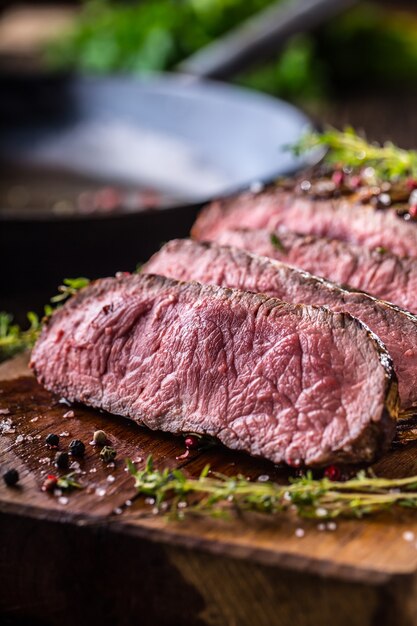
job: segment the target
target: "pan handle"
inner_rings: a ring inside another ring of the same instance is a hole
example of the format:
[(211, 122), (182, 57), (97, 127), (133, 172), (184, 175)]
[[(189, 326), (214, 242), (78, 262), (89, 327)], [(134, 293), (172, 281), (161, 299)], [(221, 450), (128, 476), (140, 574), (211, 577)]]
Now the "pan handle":
[(178, 65), (176, 69), (180, 72), (196, 77), (205, 78), (227, 79), (253, 64), (277, 53), (293, 35), (311, 30), (343, 11), (356, 4), (358, 0), (288, 0), (284, 2), (278, 2), (257, 14), (232, 31), (196, 53)]

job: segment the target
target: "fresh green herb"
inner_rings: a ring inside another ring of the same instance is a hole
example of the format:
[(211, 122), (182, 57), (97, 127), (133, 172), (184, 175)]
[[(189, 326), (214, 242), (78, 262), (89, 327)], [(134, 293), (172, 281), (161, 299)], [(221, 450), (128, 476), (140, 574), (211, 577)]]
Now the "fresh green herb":
[[(38, 337), (42, 326), (42, 321), (37, 314), (33, 312), (29, 312), (27, 316), (29, 323), (29, 327), (24, 330), (17, 324), (13, 324), (13, 316), (5, 312), (0, 312), (0, 362), (9, 358), (20, 352), (32, 348)], [(64, 279), (63, 284), (58, 288), (59, 294), (51, 298), (51, 304), (47, 304), (44, 308), (44, 319), (48, 318), (58, 308), (70, 297), (89, 283), (89, 279), (81, 277), (72, 279)]]
[(327, 153), (324, 158), (325, 162), (337, 166), (349, 167), (359, 170), (365, 167), (372, 167), (377, 177), (382, 180), (394, 180), (403, 176), (417, 177), (417, 151), (400, 149), (390, 142), (386, 142), (382, 145), (368, 142), (351, 128), (346, 128), (343, 132), (330, 128), (322, 133), (312, 132), (308, 133), (292, 148), (296, 155), (320, 147), (327, 148)]
[(74, 477), (76, 473), (70, 473), (57, 479), (57, 487), (63, 490), (83, 489), (83, 487)]
[(276, 234), (277, 233), (271, 233), (270, 237), (270, 241), (274, 248), (281, 252), (286, 252), (285, 246), (284, 246), (282, 242)]
[[(113, 0), (84, 0), (73, 26), (65, 33), (58, 33), (46, 47), (45, 55), (47, 64), (54, 68), (71, 68), (81, 72), (99, 74), (119, 72), (137, 74), (174, 68), (177, 63), (232, 29), (249, 17), (277, 0), (164, 0), (117, 2)], [(272, 61), (263, 62), (244, 72), (236, 79), (239, 83), (283, 97), (310, 103), (325, 99), (335, 93), (349, 93), (350, 87), (369, 87), (371, 76), (372, 84), (392, 91), (395, 87), (415, 84), (417, 77), (417, 55), (416, 18), (414, 12), (394, 7), (382, 7), (380, 2), (365, 1), (340, 14), (312, 33), (294, 36)]]
[[(205, 467), (198, 478), (189, 478), (180, 470), (156, 470), (153, 465), (152, 457), (148, 457), (145, 468), (139, 471), (129, 459), (126, 466), (134, 478), (138, 493), (154, 498), (156, 507), (178, 518), (184, 517), (185, 512), (201, 515), (224, 516), (232, 509), (236, 511), (252, 511), (269, 514), (292, 512), (301, 517), (315, 519), (331, 519), (339, 517), (350, 517), (357, 518), (395, 507), (417, 508), (417, 476), (399, 479), (386, 479), (368, 475), (364, 472), (359, 472), (356, 477), (345, 482), (335, 482), (325, 478), (319, 480), (314, 479), (311, 472), (307, 472), (306, 476), (294, 479), (287, 485), (281, 485), (270, 481), (264, 482), (251, 482), (241, 475), (230, 477), (210, 471), (209, 465)], [(195, 495), (201, 497), (196, 503)]]
[(64, 279), (63, 284), (58, 287), (59, 294), (52, 297), (50, 301), (54, 304), (61, 304), (70, 297), (74, 295), (81, 289), (89, 284), (90, 280), (82, 276), (77, 278), (68, 278)]
[(375, 247), (375, 251), (382, 255), (382, 254), (386, 254), (387, 253), (387, 249), (384, 247), (380, 246), (376, 248)]
[(0, 312), (0, 362), (9, 358), (26, 349), (30, 349), (34, 344), (38, 336), (41, 327), (41, 323), (37, 315), (33, 312), (29, 312), (27, 316), (29, 323), (29, 327), (23, 331), (19, 325), (13, 323), (13, 317), (9, 314), (5, 312)]

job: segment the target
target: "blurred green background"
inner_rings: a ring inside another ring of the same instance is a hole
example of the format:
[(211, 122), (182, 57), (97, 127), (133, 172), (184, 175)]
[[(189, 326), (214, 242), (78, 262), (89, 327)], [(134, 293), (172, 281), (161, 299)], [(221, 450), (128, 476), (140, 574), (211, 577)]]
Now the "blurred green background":
[[(249, 70), (235, 79), (238, 83), (308, 105), (334, 97), (348, 90), (360, 90), (372, 83), (375, 88), (394, 89), (417, 83), (417, 12), (398, 6), (398, 2), (387, 5), (376, 2), (363, 2), (312, 33), (295, 37), (278, 57)], [(82, 72), (107, 73), (116, 71), (140, 74), (148, 72), (173, 69), (179, 62), (270, 4), (272, 0), (152, 0), (137, 2), (111, 2), (107, 0), (87, 0), (72, 29), (45, 47), (47, 65), (53, 68), (74, 68)]]

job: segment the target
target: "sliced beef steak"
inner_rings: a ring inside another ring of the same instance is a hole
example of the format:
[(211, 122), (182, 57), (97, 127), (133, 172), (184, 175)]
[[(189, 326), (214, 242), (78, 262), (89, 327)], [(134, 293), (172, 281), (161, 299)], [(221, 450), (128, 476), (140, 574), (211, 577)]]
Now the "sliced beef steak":
[(257, 229), (262, 228), (272, 229), (283, 227), (291, 231), (350, 242), (372, 249), (383, 247), (400, 256), (408, 256), (417, 258), (417, 223), (405, 220), (393, 211), (376, 210), (373, 206), (357, 204), (348, 198), (317, 200), (308, 196), (304, 197), (296, 193), (277, 188), (258, 194), (247, 193), (222, 201), (213, 202), (201, 212), (192, 230), (193, 239), (211, 241), (216, 240), (221, 231), (239, 228)]
[(302, 463), (317, 465), (340, 461), (350, 462), (370, 461), (388, 446), (393, 437), (398, 397), (390, 357), (376, 337), (355, 318), (323, 308), (288, 304), (268, 296), (194, 283), (181, 283), (152, 274), (99, 280), (81, 291), (52, 316), (34, 347), (31, 364), (39, 380), (46, 388), (67, 398), (131, 418), (151, 428), (178, 433), (191, 431), (214, 436), (229, 447), (265, 457), (275, 462)]
[(393, 360), (394, 368), (398, 378), (402, 414), (406, 416), (417, 412), (417, 318), (395, 306), (359, 292), (350, 291), (277, 261), (251, 254), (239, 249), (195, 242), (190, 240), (175, 240), (168, 243), (144, 266), (143, 271), (167, 276), (178, 280), (195, 281), (254, 292), (261, 292), (288, 302), (328, 306), (332, 311), (347, 312), (364, 322), (384, 343)]
[(370, 250), (350, 243), (281, 231), (274, 234), (267, 230), (236, 230), (219, 233), (217, 243), (241, 248), (253, 253), (273, 258), (305, 270), (315, 275), (320, 276), (339, 284), (345, 284), (391, 302), (417, 315), (417, 259), (402, 258), (383, 250)]

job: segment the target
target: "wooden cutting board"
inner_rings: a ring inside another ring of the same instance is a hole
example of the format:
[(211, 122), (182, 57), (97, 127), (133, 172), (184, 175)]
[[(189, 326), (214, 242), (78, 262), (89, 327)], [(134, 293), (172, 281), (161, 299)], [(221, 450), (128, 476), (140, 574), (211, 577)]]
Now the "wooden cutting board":
[[(241, 473), (254, 479), (263, 473), (280, 482), (287, 479), (285, 471), (267, 463), (218, 447), (180, 459), (176, 458), (184, 452), (183, 439), (150, 431), (123, 419), (79, 406), (70, 408), (41, 388), (28, 371), (26, 357), (20, 356), (0, 366), (0, 466), (19, 469), (21, 487), (10, 489), (0, 482), (0, 623), (11, 624), (104, 624), (248, 626), (360, 625), (417, 624), (417, 512), (388, 513), (364, 520), (338, 521), (335, 530), (320, 530), (316, 521), (296, 521), (283, 517), (272, 519), (254, 515), (223, 521), (189, 518), (182, 522), (169, 521), (152, 513), (152, 505), (135, 495), (133, 480), (125, 470), (125, 458), (132, 458), (140, 469), (150, 453), (157, 467), (182, 467), (190, 476), (197, 476), (205, 464), (228, 475)], [(61, 435), (61, 450), (77, 437), (87, 445), (86, 457), (80, 464), (79, 480), (86, 488), (58, 498), (41, 491), (42, 480), (51, 471), (54, 452), (45, 447), (45, 435), (53, 432)], [(373, 468), (380, 476), (404, 476), (417, 474), (417, 442), (393, 450)], [(91, 441), (94, 430), (103, 427), (118, 452), (114, 466), (104, 464)], [(295, 530), (302, 527), (305, 536), (296, 537)]]

